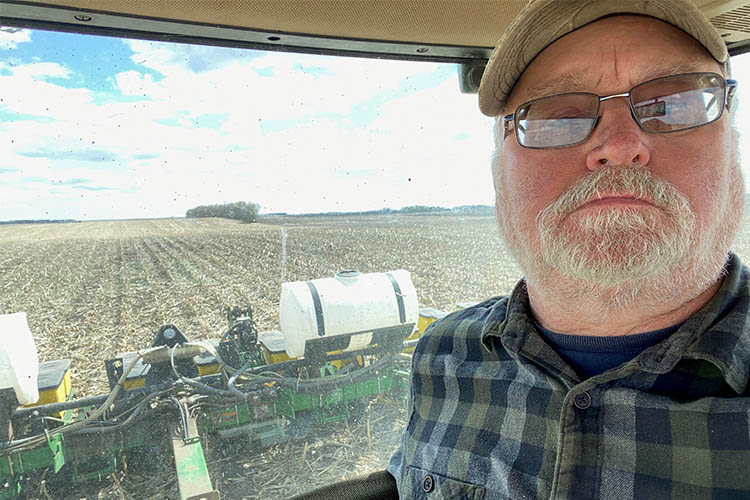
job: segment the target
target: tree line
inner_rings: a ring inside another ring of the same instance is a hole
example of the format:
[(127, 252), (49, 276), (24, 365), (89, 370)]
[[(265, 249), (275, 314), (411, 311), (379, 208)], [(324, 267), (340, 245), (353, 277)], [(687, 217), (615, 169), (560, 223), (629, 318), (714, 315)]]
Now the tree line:
[(27, 224), (42, 223), (46, 224), (51, 223), (67, 223), (80, 222), (73, 219), (20, 219), (17, 220), (0, 221), (0, 225), (9, 224)]
[(358, 211), (351, 211), (321, 212), (297, 214), (289, 214), (285, 212), (278, 212), (265, 214), (271, 216), (287, 216), (289, 215), (302, 217), (311, 216), (345, 216), (368, 215), (387, 215), (410, 214), (452, 215), (465, 215), (491, 216), (495, 214), (495, 207), (488, 205), (463, 205), (450, 208), (436, 206), (418, 205), (411, 205), (399, 209), (383, 208), (374, 210)]
[(260, 205), (256, 203), (251, 203), (241, 201), (229, 203), (197, 206), (186, 211), (186, 218), (219, 217), (224, 218), (235, 219), (247, 222), (255, 222), (257, 219)]

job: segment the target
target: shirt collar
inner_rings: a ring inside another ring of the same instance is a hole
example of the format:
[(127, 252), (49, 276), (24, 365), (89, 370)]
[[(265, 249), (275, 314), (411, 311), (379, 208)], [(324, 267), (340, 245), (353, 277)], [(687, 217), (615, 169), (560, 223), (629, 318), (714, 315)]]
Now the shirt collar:
[[(665, 373), (672, 370), (682, 358), (701, 359), (712, 363), (720, 370), (727, 384), (740, 395), (746, 391), (750, 374), (750, 275), (735, 254), (730, 253), (725, 268), (724, 280), (718, 292), (702, 309), (686, 320), (674, 334), (662, 342), (640, 354), (637, 359), (641, 369), (654, 373)], [(534, 331), (530, 313), (529, 299), (525, 281), (521, 280), (513, 290), (507, 301), (499, 299), (484, 322), (482, 333), (482, 345), (490, 352), (498, 339), (511, 356), (516, 357), (530, 332)]]
[(657, 355), (664, 354), (663, 364), (673, 365), (683, 357), (690, 359), (700, 359), (711, 362), (721, 371), (727, 384), (740, 395), (747, 390), (750, 366), (750, 276), (747, 269), (735, 254), (730, 253), (725, 269), (726, 273), (722, 285), (711, 301), (689, 319), (685, 323), (673, 336), (676, 340), (670, 344), (666, 341)]
[(528, 296), (525, 280), (521, 279), (516, 285), (507, 300), (498, 300), (492, 308), (483, 325), (482, 332), (482, 345), (489, 351), (493, 350), (493, 338), (501, 338), (511, 345), (516, 347), (515, 352), (522, 342), (519, 334), (527, 330), (526, 325), (531, 323), (527, 311), (530, 311)]

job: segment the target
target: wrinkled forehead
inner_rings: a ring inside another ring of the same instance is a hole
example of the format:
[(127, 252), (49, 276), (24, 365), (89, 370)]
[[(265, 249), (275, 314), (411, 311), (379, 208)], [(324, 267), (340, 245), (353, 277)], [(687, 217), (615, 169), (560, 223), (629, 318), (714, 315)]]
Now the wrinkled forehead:
[[(611, 79), (615, 87), (612, 91), (627, 91), (632, 85), (658, 77), (691, 72), (712, 71), (726, 74), (724, 69), (698, 41), (678, 28), (657, 19), (645, 16), (627, 15), (615, 15), (596, 20), (556, 40), (540, 52), (526, 67), (514, 86), (506, 103), (506, 111), (518, 103), (518, 98), (525, 100), (568, 91), (595, 91), (598, 85), (607, 84)], [(617, 81), (624, 82), (619, 87)]]

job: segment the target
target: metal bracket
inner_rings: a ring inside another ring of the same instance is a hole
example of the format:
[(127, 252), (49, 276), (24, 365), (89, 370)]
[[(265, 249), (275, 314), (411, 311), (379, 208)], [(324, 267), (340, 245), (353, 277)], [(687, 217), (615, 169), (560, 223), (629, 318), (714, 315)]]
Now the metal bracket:
[(184, 439), (179, 424), (171, 424), (171, 438), (181, 500), (220, 500), (220, 493), (213, 489), (208, 472), (195, 417), (190, 416), (187, 421), (188, 426), (187, 433), (187, 439)]

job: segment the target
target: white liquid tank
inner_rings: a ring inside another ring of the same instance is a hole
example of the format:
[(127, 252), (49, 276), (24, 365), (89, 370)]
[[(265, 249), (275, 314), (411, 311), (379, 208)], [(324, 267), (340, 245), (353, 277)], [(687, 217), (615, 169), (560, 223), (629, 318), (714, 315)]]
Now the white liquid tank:
[[(409, 271), (397, 270), (389, 272), (360, 274), (356, 271), (341, 271), (333, 277), (306, 281), (282, 283), (280, 306), (280, 328), (286, 343), (286, 352), (292, 358), (304, 357), (305, 340), (365, 331), (416, 322), (418, 317), (418, 304), (416, 290), (411, 280)], [(369, 340), (364, 336), (364, 342), (359, 338), (359, 345), (350, 345), (350, 349), (365, 347)]]
[(29, 404), (36, 403), (39, 398), (37, 382), (39, 367), (37, 350), (30, 330), (25, 312), (0, 315), (0, 389), (13, 388), (17, 399), (20, 404)]

